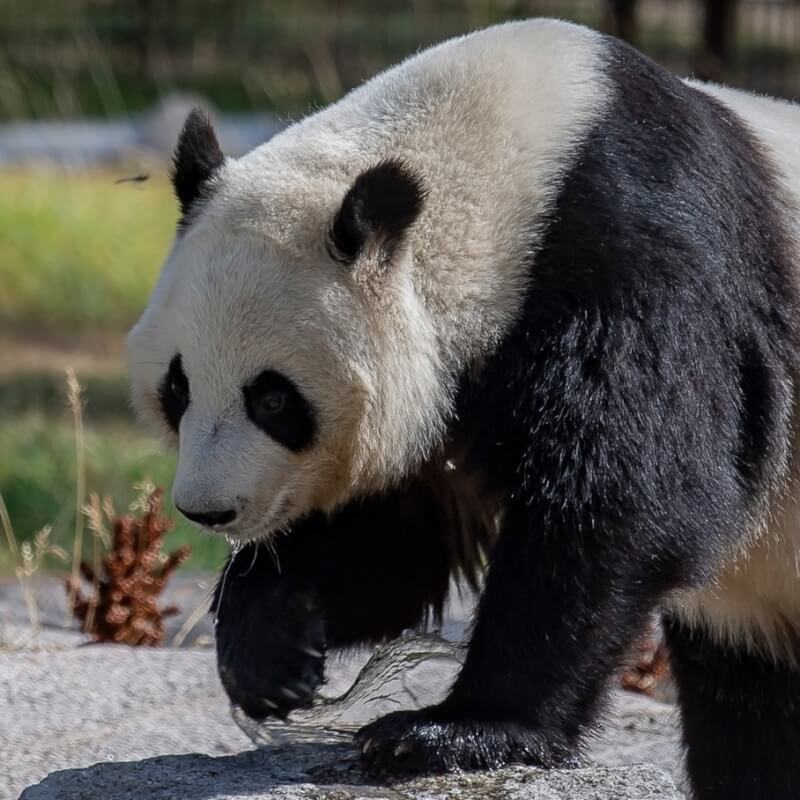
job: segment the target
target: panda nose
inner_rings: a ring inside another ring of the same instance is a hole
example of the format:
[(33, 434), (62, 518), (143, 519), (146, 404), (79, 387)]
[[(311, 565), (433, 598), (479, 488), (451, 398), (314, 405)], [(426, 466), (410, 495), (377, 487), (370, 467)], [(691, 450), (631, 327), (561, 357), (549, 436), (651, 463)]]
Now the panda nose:
[(235, 520), (237, 513), (234, 509), (218, 511), (211, 511), (197, 512), (184, 509), (176, 505), (178, 511), (189, 520), (207, 527), (220, 526), (225, 525)]

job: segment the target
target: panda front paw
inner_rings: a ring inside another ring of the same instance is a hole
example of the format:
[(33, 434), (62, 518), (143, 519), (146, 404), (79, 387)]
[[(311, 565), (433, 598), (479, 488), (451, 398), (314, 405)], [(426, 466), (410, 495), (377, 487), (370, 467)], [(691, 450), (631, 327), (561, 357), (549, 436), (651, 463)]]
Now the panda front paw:
[(292, 710), (310, 706), (324, 677), (325, 643), (323, 618), (312, 595), (300, 592), (292, 592), (284, 587), (272, 587), (256, 608), (220, 609), (217, 628), (218, 670), (222, 684), (232, 703), (239, 705), (247, 716), (259, 720), (272, 716), (285, 719)]
[(481, 721), (457, 718), (442, 705), (415, 711), (395, 712), (379, 719), (363, 728), (356, 734), (355, 741), (361, 752), (362, 762), (366, 771), (376, 777), (445, 773), (460, 770), (496, 769), (508, 764), (523, 764), (544, 767), (573, 767), (579, 764), (577, 757), (565, 746), (557, 746), (541, 733), (518, 723)]

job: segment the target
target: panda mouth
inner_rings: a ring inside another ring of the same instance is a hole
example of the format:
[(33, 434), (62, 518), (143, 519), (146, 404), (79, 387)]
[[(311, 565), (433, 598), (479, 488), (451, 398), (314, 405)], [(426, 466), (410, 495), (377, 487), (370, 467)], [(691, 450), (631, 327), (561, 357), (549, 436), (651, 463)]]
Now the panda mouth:
[(229, 531), (227, 534), (232, 536), (239, 540), (253, 541), (261, 539), (268, 539), (283, 529), (289, 521), (292, 503), (288, 496), (288, 489), (284, 488), (278, 492), (265, 513), (257, 515), (255, 520), (249, 525)]

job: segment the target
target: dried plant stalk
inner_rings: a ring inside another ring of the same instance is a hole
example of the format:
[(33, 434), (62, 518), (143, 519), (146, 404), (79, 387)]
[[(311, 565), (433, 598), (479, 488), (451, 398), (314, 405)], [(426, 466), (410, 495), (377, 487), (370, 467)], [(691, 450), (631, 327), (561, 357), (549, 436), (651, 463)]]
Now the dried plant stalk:
[[(67, 401), (73, 416), (75, 439), (76, 465), (76, 493), (75, 522), (70, 587), (77, 586), (82, 552), (83, 526), (84, 517), (83, 512), (86, 479), (85, 474), (85, 442), (83, 422), (83, 390), (72, 367), (68, 367), (66, 371), (67, 393)], [(68, 600), (68, 608), (74, 607), (76, 599), (73, 588), (71, 588)]]
[[(79, 576), (72, 575), (66, 582), (70, 610), (95, 641), (152, 646), (161, 644), (164, 639), (164, 618), (179, 611), (176, 607), (158, 608), (157, 599), (172, 574), (189, 556), (189, 549), (186, 545), (166, 556), (161, 550), (164, 536), (173, 525), (172, 521), (161, 515), (163, 491), (155, 488), (134, 506), (140, 510), (139, 515), (129, 514), (112, 520), (111, 547), (100, 563), (100, 568), (81, 561)], [(80, 576), (93, 587), (92, 595), (86, 598), (81, 593)]]
[[(47, 556), (53, 556), (65, 562), (69, 560), (66, 551), (50, 542), (50, 537), (52, 530), (50, 526), (46, 526), (34, 535), (33, 542), (23, 541), (17, 552), (19, 557), (15, 569), (15, 573), (21, 588), (33, 635), (37, 636), (40, 630), (40, 622), (38, 606), (33, 588), (32, 579), (39, 571)], [(0, 495), (0, 512), (5, 507)], [(9, 523), (9, 535), (14, 536)]]

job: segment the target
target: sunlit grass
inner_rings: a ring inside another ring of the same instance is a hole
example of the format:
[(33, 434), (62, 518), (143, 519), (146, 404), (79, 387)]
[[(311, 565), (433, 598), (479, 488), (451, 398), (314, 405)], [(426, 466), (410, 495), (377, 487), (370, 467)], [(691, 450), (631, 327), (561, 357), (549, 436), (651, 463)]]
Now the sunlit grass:
[[(85, 387), (85, 480), (76, 471), (76, 423), (66, 404), (64, 373), (75, 350), (59, 350), (61, 343), (75, 338), (117, 343), (143, 309), (175, 230), (176, 212), (168, 181), (163, 174), (141, 184), (113, 183), (119, 175), (110, 171), (78, 174), (32, 171), (0, 174), (0, 325), (8, 335), (0, 380), (0, 486), (18, 542), (30, 540), (45, 526), (52, 526), (51, 541), (71, 553), (77, 528), (82, 522), (76, 498), (88, 492), (111, 496), (117, 509), (124, 510), (137, 494), (133, 486), (147, 480), (170, 489), (176, 457), (139, 429), (130, 413), (124, 363), (106, 360), (99, 372), (92, 371), (91, 357), (83, 359), (79, 380)], [(200, 534), (179, 521), (165, 542), (168, 549), (187, 542), (193, 549), (188, 569), (218, 568), (227, 550), (223, 542)], [(17, 365), (13, 353), (31, 353), (22, 346), (32, 333), (32, 341), (52, 342), (50, 354), (33, 367), (22, 354)], [(0, 573), (14, 572), (17, 559), (4, 539), (0, 544)], [(64, 570), (64, 565), (51, 559), (42, 566)]]
[(175, 230), (176, 208), (166, 176), (157, 176), (143, 183), (113, 183), (120, 175), (105, 172), (73, 175), (54, 172), (0, 172), (0, 321), (4, 326), (68, 335), (96, 328), (123, 332), (133, 323), (144, 306)]

